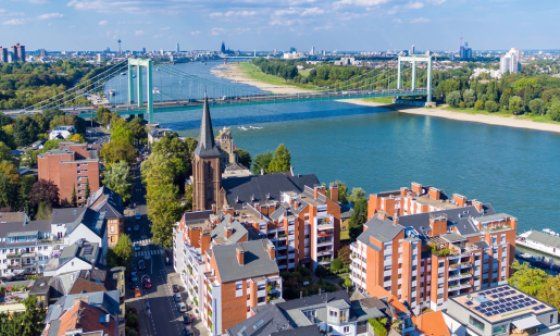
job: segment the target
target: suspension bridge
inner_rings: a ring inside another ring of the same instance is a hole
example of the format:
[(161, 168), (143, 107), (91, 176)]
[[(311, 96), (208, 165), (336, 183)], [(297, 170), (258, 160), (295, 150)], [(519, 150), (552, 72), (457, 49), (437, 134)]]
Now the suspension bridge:
[[(19, 110), (5, 113), (13, 115), (31, 113), (40, 113), (48, 109), (59, 109), (74, 114), (91, 113), (101, 106), (107, 106), (117, 113), (127, 115), (142, 115), (152, 124), (155, 114), (175, 108), (188, 109), (198, 109), (206, 97), (213, 105), (230, 106), (283, 103), (319, 100), (332, 100), (385, 97), (426, 97), (426, 103), (432, 103), (432, 56), (428, 55), (399, 56), (395, 73), (389, 73), (374, 67), (335, 86), (317, 87), (297, 93), (283, 94), (275, 94), (259, 90), (252, 86), (233, 83), (209, 74), (189, 73), (173, 65), (163, 64), (155, 65), (151, 59), (130, 58), (116, 63), (89, 79), (55, 96)], [(118, 79), (125, 79), (125, 89), (119, 91), (120, 101), (111, 101), (117, 93), (112, 89), (107, 89), (107, 82)], [(418, 85), (417, 68), (419, 63), (424, 63), (426, 74), (425, 86)], [(410, 71), (409, 87), (404, 87), (404, 69)], [(175, 79), (174, 85), (165, 88), (163, 84), (165, 77)], [(381, 76), (386, 80), (386, 85), (380, 89), (377, 79)], [(87, 97), (91, 103), (79, 105), (78, 100), (83, 101), (83, 97)], [(91, 97), (97, 97), (95, 102)]]

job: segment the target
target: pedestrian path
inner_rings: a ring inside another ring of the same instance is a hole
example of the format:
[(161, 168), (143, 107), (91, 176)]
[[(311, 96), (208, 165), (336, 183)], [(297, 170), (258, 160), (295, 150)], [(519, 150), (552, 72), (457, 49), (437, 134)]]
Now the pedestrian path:
[(157, 255), (163, 255), (164, 253), (165, 252), (161, 249), (152, 249), (150, 250), (146, 250), (134, 252), (134, 256), (137, 257), (147, 257)]

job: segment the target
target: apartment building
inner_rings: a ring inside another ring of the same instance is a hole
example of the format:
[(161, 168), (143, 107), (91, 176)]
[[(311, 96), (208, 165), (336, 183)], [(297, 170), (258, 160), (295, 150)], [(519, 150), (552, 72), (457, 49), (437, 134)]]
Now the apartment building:
[(64, 242), (51, 232), (50, 221), (31, 221), (25, 213), (21, 212), (2, 212), (0, 215), (0, 278), (12, 278), (25, 275), (36, 274), (42, 273), (46, 264), (51, 257), (60, 253)]
[(270, 200), (267, 202), (257, 203), (253, 206), (247, 203), (240, 213), (247, 217), (246, 213), (252, 213), (259, 221), (253, 221), (253, 226), (262, 236), (271, 240), (275, 246), (277, 253), (277, 261), (280, 271), (293, 270), (300, 265), (305, 265), (315, 269), (320, 266), (328, 268), (331, 262), (336, 256), (340, 241), (340, 221), (341, 211), (337, 200), (338, 194), (336, 186), (330, 188), (330, 198), (326, 196), (326, 188), (318, 186), (314, 187), (304, 186), (301, 193), (290, 191), (280, 193), (279, 201)]
[(359, 290), (368, 295), (382, 297), (394, 296), (409, 305), (416, 313), (427, 307), (437, 311), (450, 298), (504, 283), (510, 274), (510, 266), (513, 261), (517, 220), (512, 216), (502, 213), (496, 213), (490, 205), (457, 195), (450, 199), (437, 189), (413, 184), (412, 191), (405, 188), (398, 191), (371, 195), (368, 204), (368, 220), (364, 227), (364, 231), (351, 246), (351, 279)]
[(98, 150), (90, 145), (65, 142), (60, 144), (59, 149), (51, 150), (38, 156), (37, 160), (38, 164), (38, 178), (44, 180), (53, 182), (58, 188), (61, 201), (72, 202), (74, 195), (78, 205), (85, 204), (88, 196), (87, 193), (94, 193), (100, 188), (100, 161), (98, 155)]
[(265, 239), (258, 239), (234, 244), (213, 246), (206, 256), (209, 266), (209, 271), (204, 274), (202, 289), (203, 308), (200, 317), (212, 335), (222, 335), (230, 328), (252, 316), (252, 309), (265, 304), (282, 296), (282, 281), (275, 259), (275, 249), (271, 242)]

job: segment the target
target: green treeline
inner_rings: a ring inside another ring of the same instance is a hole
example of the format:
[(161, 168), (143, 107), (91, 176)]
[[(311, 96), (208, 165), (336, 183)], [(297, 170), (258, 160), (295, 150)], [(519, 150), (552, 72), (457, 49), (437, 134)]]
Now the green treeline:
[[(0, 66), (0, 109), (15, 109), (22, 108), (49, 99), (58, 95), (81, 82), (87, 83), (88, 79), (105, 70), (107, 67), (100, 67), (81, 61), (58, 61), (53, 63), (5, 63)], [(82, 96), (78, 96), (71, 104), (80, 105), (87, 102), (86, 98)], [(68, 95), (64, 98), (75, 98), (77, 95)]]

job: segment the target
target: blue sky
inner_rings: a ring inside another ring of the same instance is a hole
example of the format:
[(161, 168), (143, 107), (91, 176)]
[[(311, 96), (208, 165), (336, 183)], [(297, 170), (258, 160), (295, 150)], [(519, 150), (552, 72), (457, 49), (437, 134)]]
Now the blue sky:
[(123, 39), (123, 49), (174, 49), (178, 41), (182, 49), (217, 49), (222, 40), (232, 49), (257, 50), (286, 49), (292, 46), (306, 51), (315, 45), (316, 50), (361, 50), (406, 49), (415, 44), (418, 49), (448, 50), (457, 48), (462, 36), (474, 49), (539, 48), (560, 48), (560, 0), (555, 0), (0, 0), (0, 45), (10, 45), (18, 41), (24, 43), (28, 49), (71, 50), (117, 48), (117, 39)]

